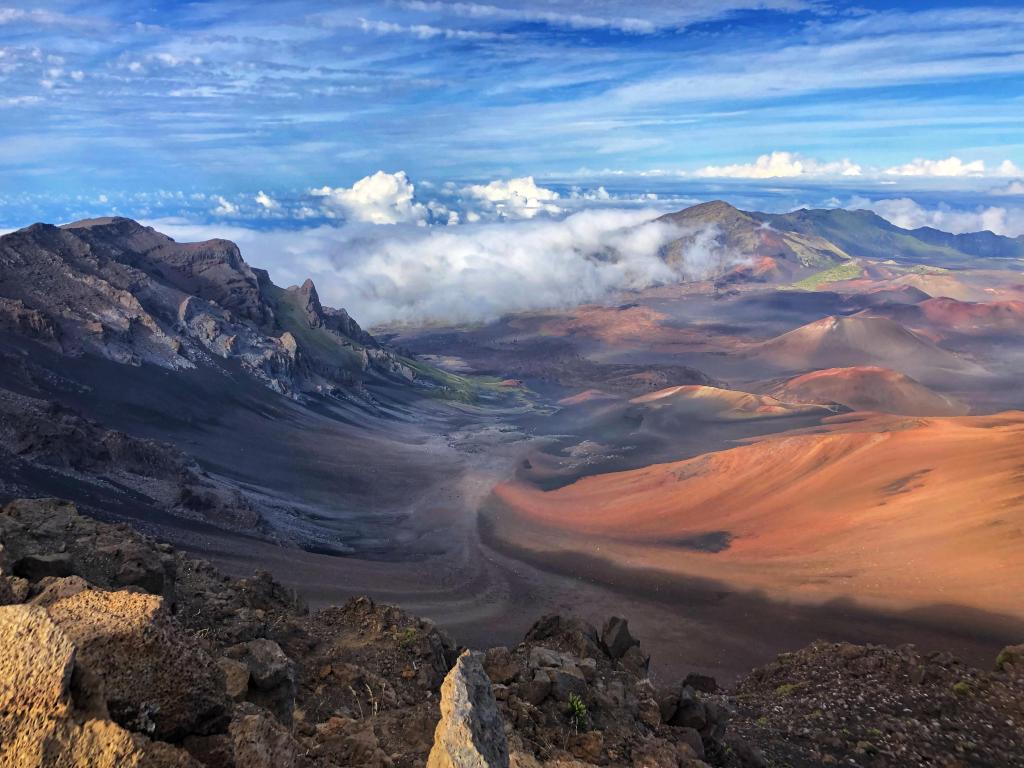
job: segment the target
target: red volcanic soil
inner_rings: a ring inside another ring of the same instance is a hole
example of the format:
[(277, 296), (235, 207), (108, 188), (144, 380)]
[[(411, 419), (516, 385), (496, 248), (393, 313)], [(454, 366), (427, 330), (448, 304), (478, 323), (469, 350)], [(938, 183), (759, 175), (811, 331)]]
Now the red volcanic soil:
[(557, 401), (557, 404), (563, 406), (574, 406), (597, 402), (608, 402), (622, 400), (618, 396), (596, 389), (588, 389), (577, 394)]
[(917, 304), (931, 298), (928, 294), (913, 286), (901, 286), (899, 287), (891, 287), (873, 288), (857, 295), (859, 302), (864, 306), (891, 304)]
[(541, 334), (556, 336), (581, 335), (610, 344), (639, 340), (649, 341), (667, 335), (671, 337), (680, 331), (664, 327), (664, 322), (670, 318), (665, 314), (646, 306), (612, 307), (589, 305), (569, 310), (566, 314), (546, 321), (539, 329)]
[(1024, 411), (987, 416), (919, 419), (877, 415), (834, 417), (825, 431), (784, 433), (729, 450), (637, 470), (588, 477), (548, 493), (516, 482), (498, 485), (486, 519), (495, 540), (540, 557), (594, 556), (618, 568), (651, 570), (687, 580), (706, 579), (739, 590), (762, 591), (771, 597), (814, 602), (846, 597), (874, 607), (899, 608), (956, 605), (1017, 617), (1024, 617), (1024, 561), (1020, 556), (1024, 531)]
[(755, 346), (757, 356), (783, 369), (800, 370), (866, 365), (878, 365), (895, 369), (924, 380), (940, 378), (944, 373), (981, 374), (985, 371), (972, 362), (940, 348), (932, 342), (888, 318), (868, 315), (856, 315), (848, 317), (828, 316)]
[(820, 413), (825, 416), (829, 411), (828, 407), (803, 401), (799, 404), (789, 403), (768, 395), (760, 395), (702, 385), (687, 385), (671, 387), (634, 398), (629, 402), (635, 406), (642, 406), (645, 413), (644, 427), (653, 426), (664, 429), (683, 424), (693, 419), (727, 420), (787, 416), (808, 413)]
[(966, 406), (955, 399), (939, 394), (901, 373), (885, 368), (871, 366), (843, 367), (810, 372), (792, 379), (772, 391), (774, 397), (791, 402), (825, 403), (834, 402), (855, 410), (873, 411), (911, 416), (942, 416), (965, 415), (968, 410)]
[(1024, 301), (1015, 300), (988, 302), (966, 302), (946, 297), (929, 299), (914, 306), (893, 307), (884, 310), (885, 314), (901, 322), (942, 332), (969, 335), (1014, 334), (1024, 333)]
[(794, 270), (784, 269), (777, 259), (770, 256), (761, 256), (753, 259), (750, 263), (737, 266), (727, 272), (719, 281), (724, 283), (753, 281), (754, 282), (781, 282), (791, 278)]

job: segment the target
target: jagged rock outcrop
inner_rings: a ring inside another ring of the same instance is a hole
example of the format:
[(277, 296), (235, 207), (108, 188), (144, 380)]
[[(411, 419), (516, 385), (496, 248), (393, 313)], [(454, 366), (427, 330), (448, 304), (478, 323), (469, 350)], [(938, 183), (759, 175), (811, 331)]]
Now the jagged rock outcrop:
[(427, 768), (509, 768), (509, 757), (503, 721), (497, 707), (490, 681), (485, 673), (479, 657), (466, 650), (459, 658), (442, 685), (440, 702), (441, 718), (437, 727), (434, 743), (427, 761)]
[[(284, 653), (275, 641), (265, 638), (259, 638), (227, 648), (225, 662), (233, 660), (245, 668), (243, 697), (264, 707), (283, 723), (290, 725), (292, 721), (295, 695), (295, 671), (293, 662)], [(232, 673), (237, 676), (233, 683), (242, 689), (241, 671), (228, 666)]]
[(323, 307), (311, 281), (287, 291), (274, 286), (266, 272), (248, 266), (236, 245), (223, 239), (181, 244), (152, 229), (125, 218), (101, 218), (56, 227), (40, 223), (0, 237), (0, 331), (30, 339), (71, 356), (90, 354), (128, 365), (151, 364), (174, 370), (212, 364), (217, 359), (237, 360), (245, 371), (282, 394), (298, 398), (302, 393), (357, 389), (368, 375), (414, 379), (413, 370), (359, 327), (345, 311)]

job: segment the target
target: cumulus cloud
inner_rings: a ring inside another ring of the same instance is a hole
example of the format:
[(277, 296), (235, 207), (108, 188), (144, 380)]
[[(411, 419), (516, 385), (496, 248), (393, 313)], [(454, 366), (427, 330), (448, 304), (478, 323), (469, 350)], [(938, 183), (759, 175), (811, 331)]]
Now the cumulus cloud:
[(233, 216), (239, 214), (239, 207), (222, 196), (216, 196), (212, 199), (218, 204), (213, 210), (213, 214), (221, 216)]
[(940, 205), (934, 208), (926, 208), (910, 198), (895, 198), (872, 201), (856, 197), (848, 207), (870, 209), (897, 226), (907, 229), (930, 227), (953, 233), (975, 232), (987, 230), (999, 235), (1014, 236), (1024, 234), (1024, 210), (997, 206), (983, 206), (973, 209), (955, 209), (946, 205)]
[[(178, 239), (201, 239), (217, 236), (236, 240), (249, 263), (268, 268), (276, 282), (290, 285), (312, 276), (325, 303), (346, 308), (362, 323), (441, 321), (462, 322), (488, 320), (510, 312), (568, 306), (605, 299), (616, 292), (712, 276), (740, 260), (718, 248), (713, 231), (687, 232), (667, 223), (655, 221), (656, 212), (606, 209), (582, 211), (559, 221), (543, 219), (482, 223), (457, 227), (401, 225), (386, 228), (357, 224), (315, 227), (296, 232), (251, 230), (237, 227), (199, 226), (165, 220), (147, 222)], [(678, 263), (668, 265), (659, 255), (667, 244), (688, 233), (691, 243)]]
[(909, 163), (888, 168), (883, 173), (892, 176), (928, 177), (979, 177), (983, 176), (1004, 177), (1022, 176), (1022, 170), (1009, 160), (1004, 160), (997, 166), (993, 168), (986, 167), (984, 160), (977, 160), (966, 162), (955, 156), (951, 156), (944, 159), (935, 160), (920, 158), (915, 159)]
[[(586, 190), (579, 187), (573, 187), (571, 194), (572, 199), (593, 202), (603, 202), (612, 200), (612, 196), (604, 186), (600, 186), (595, 189), (590, 189)], [(657, 199), (655, 194), (654, 199)]]
[(1008, 196), (1024, 195), (1024, 180), (1018, 179), (1008, 183), (1006, 186), (1000, 187), (992, 190), (991, 193), (995, 195)]
[(428, 219), (428, 208), (414, 200), (415, 188), (403, 170), (393, 173), (379, 171), (372, 175), (362, 178), (351, 187), (333, 187), (326, 186), (310, 191), (315, 196), (323, 198), (324, 213), (330, 217), (341, 216), (349, 221), (383, 224), (414, 223), (425, 224)]
[(461, 190), (464, 197), (474, 202), (483, 213), (490, 214), (502, 219), (531, 219), (542, 213), (557, 215), (562, 213), (562, 208), (554, 202), (561, 197), (556, 191), (538, 186), (532, 176), (503, 180), (496, 180), (484, 185), (470, 185)]
[(754, 163), (719, 166), (709, 165), (697, 170), (694, 175), (701, 177), (743, 178), (750, 179), (786, 178), (806, 176), (861, 176), (862, 168), (848, 159), (831, 162), (824, 162), (783, 151), (777, 151), (769, 154), (760, 155)]
[(279, 203), (271, 197), (260, 190), (254, 199), (257, 204), (266, 210), (273, 210), (278, 209), (281, 207)]
[(944, 159), (936, 160), (917, 158), (910, 162), (902, 165), (891, 167), (885, 170), (886, 175), (901, 176), (924, 176), (947, 177), (981, 176), (985, 174), (985, 163), (981, 160), (965, 162), (954, 155)]
[(1002, 177), (1012, 177), (1024, 175), (1024, 171), (1014, 163), (1007, 159), (1002, 162), (998, 167), (994, 175)]

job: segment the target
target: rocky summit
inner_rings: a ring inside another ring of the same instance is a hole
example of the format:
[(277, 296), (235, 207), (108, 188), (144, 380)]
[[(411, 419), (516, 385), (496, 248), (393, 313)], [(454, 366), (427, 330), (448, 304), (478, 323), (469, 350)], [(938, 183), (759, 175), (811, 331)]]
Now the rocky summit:
[(1021, 766), (1024, 707), (1024, 647), (1007, 647), (988, 672), (967, 668), (949, 654), (826, 643), (781, 656), (725, 691), (706, 675), (692, 674), (673, 684), (651, 681), (648, 656), (623, 617), (610, 617), (600, 629), (575, 617), (552, 614), (538, 619), (519, 645), (470, 651), (428, 622), (364, 598), (310, 613), (298, 598), (264, 573), (237, 580), (123, 525), (108, 525), (79, 515), (73, 505), (53, 499), (11, 501), (0, 513), (0, 765), (21, 768), (59, 766), (310, 768), (429, 766), (459, 768), (587, 768), (594, 765), (669, 768), (850, 765), (869, 766)]
[(379, 376), (413, 380), (414, 371), (395, 354), (380, 345), (342, 309), (323, 308), (311, 281), (284, 290), (273, 284), (265, 271), (248, 266), (235, 243), (222, 239), (183, 244), (127, 218), (100, 218), (60, 226), (37, 224), (0, 237), (0, 331), (23, 336), (71, 358), (89, 355), (132, 366), (150, 364), (174, 371), (234, 362), (247, 374), (274, 390), (295, 398), (307, 392), (330, 393), (357, 390), (366, 379)]

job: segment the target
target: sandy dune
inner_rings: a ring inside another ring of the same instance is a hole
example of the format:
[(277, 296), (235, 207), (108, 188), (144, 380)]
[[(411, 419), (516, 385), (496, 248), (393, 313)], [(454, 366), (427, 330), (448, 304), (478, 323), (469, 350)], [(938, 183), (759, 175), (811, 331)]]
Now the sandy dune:
[(875, 366), (857, 366), (819, 370), (796, 377), (774, 389), (771, 394), (780, 399), (795, 403), (837, 403), (854, 410), (873, 411), (910, 416), (946, 416), (965, 415), (968, 410), (966, 406), (953, 398), (939, 394), (899, 372)]
[(712, 580), (739, 590), (761, 590), (774, 597), (813, 601), (847, 597), (875, 607), (906, 608), (948, 604), (1021, 617), (1024, 613), (1024, 565), (1019, 556), (1024, 537), (1024, 411), (992, 416), (920, 419), (861, 414), (834, 418), (824, 431), (783, 433), (740, 447), (679, 462), (587, 478), (555, 491), (543, 492), (516, 482), (498, 486), (488, 521), (496, 537), (537, 552), (582, 552), (620, 567), (656, 570), (684, 578)]

